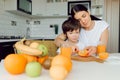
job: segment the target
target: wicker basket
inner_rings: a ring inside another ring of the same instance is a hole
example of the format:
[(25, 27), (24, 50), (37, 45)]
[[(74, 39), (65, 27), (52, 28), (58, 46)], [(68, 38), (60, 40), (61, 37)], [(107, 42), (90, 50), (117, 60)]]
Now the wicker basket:
[[(49, 54), (48, 52), (49, 57), (50, 56), (54, 56), (57, 55), (56, 50), (57, 52), (57, 47), (54, 43), (54, 41), (46, 40), (32, 40), (30, 41), (35, 41), (46, 46), (48, 49)], [(18, 53), (18, 49), (17, 51), (16, 49), (13, 45), (14, 49), (14, 52), (17, 53)]]

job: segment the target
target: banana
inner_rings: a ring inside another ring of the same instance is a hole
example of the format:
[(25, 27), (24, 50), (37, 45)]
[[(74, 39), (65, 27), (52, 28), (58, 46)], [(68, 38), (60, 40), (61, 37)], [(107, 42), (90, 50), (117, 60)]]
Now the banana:
[(29, 55), (39, 56), (42, 55), (42, 51), (38, 50), (39, 49), (32, 48), (26, 45), (25, 46), (23, 42), (24, 40), (23, 38), (22, 40), (15, 43), (14, 47), (22, 53), (25, 53)]

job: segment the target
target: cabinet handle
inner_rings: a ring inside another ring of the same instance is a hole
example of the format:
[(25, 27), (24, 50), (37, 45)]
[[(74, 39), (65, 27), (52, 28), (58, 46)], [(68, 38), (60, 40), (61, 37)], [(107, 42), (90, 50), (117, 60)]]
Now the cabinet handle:
[(12, 45), (3, 45), (3, 47), (7, 47)]

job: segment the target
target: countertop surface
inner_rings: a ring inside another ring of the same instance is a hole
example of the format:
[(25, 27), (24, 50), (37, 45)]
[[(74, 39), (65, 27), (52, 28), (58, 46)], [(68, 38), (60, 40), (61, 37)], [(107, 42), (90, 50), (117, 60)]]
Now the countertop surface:
[[(55, 40), (51, 38), (43, 38), (45, 39), (38, 37), (31, 37), (29, 38), (25, 38), (28, 40)], [(18, 41), (22, 39), (0, 39), (0, 42), (9, 42)]]
[(3, 42), (10, 42), (22, 40), (20, 39), (0, 39), (1, 44)]
[[(72, 70), (68, 75), (65, 80), (120, 80), (120, 54), (116, 53), (112, 53), (114, 54), (110, 54), (109, 58), (103, 63), (93, 62), (85, 62), (75, 61), (71, 61), (73, 62), (73, 66)], [(5, 69), (3, 64), (4, 62), (4, 60), (2, 60), (0, 64), (0, 80), (52, 80), (49, 74), (49, 71), (47, 70), (42, 69), (42, 74), (38, 77), (34, 78), (28, 77), (25, 73), (18, 75), (12, 75), (8, 73)]]

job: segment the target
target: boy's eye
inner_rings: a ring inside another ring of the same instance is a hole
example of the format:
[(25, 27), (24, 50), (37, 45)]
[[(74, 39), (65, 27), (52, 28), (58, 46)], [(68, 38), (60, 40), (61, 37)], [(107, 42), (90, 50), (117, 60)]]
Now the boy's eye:
[(69, 32), (69, 34), (72, 34), (72, 32)]
[(78, 33), (80, 32), (75, 32)]

